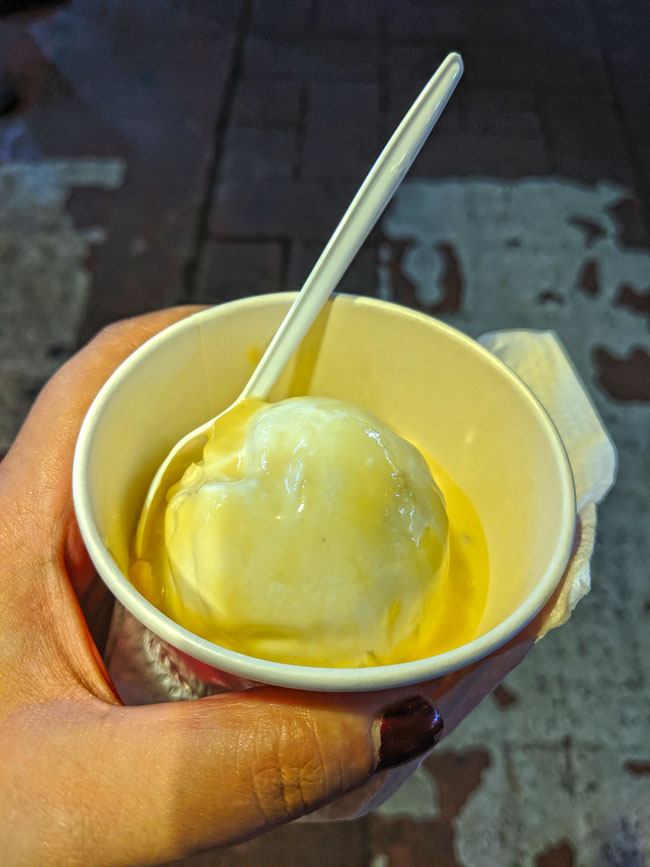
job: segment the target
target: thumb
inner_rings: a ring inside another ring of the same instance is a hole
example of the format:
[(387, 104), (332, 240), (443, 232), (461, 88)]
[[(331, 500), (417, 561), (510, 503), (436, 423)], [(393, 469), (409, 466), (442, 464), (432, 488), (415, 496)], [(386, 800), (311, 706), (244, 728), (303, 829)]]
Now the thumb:
[[(377, 772), (410, 760), (432, 747), (442, 726), (439, 714), (428, 701), (411, 689), (357, 694), (322, 694), (272, 688), (261, 688), (194, 701), (138, 707), (112, 707), (102, 724), (102, 744), (109, 733), (110, 748), (94, 754), (94, 779), (100, 782), (93, 798), (94, 828), (106, 827), (106, 840), (94, 840), (94, 857), (100, 861), (102, 852), (117, 862), (149, 864), (217, 846), (234, 844), (308, 813), (367, 782)], [(105, 819), (115, 814), (116, 804), (121, 804), (119, 820), (109, 824)], [(121, 851), (115, 852), (117, 826)]]

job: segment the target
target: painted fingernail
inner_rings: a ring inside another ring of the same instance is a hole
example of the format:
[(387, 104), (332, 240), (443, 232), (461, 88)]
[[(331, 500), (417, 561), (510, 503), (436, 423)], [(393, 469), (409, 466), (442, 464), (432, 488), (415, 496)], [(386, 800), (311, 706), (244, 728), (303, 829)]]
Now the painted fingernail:
[(424, 698), (417, 695), (392, 705), (383, 712), (380, 724), (380, 743), (379, 760), (376, 771), (384, 770), (408, 762), (425, 752), (437, 743), (438, 736), (443, 727), (443, 721), (437, 709)]

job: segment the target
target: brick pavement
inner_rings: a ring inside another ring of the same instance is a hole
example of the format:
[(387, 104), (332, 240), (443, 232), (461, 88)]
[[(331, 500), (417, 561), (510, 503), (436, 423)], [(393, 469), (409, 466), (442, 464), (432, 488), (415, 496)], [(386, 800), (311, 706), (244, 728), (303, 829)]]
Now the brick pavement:
[[(278, 288), (298, 288), (310, 253), (315, 256), (380, 147), (438, 61), (451, 46), (463, 51), (468, 69), (462, 86), (411, 172), (423, 178), (474, 174), (510, 178), (558, 173), (592, 183), (605, 177), (633, 188), (641, 202), (648, 201), (643, 162), (648, 148), (642, 108), (648, 77), (641, 75), (645, 59), (627, 53), (628, 75), (622, 76), (621, 50), (638, 17), (639, 8), (613, 17), (621, 33), (618, 42), (611, 37), (612, 13), (601, 4), (518, 5), (506, 4), (503, 15), (475, 4), (399, 4), (399, 12), (386, 3), (366, 7), (368, 25), (338, 19), (335, 10), (304, 2), (281, 9), (254, 3), (237, 79), (233, 81), (234, 104), (220, 163), (216, 166), (214, 191), (207, 238), (234, 245), (270, 237), (288, 253), (289, 268), (278, 272)], [(209, 289), (206, 284), (211, 269), (205, 269), (199, 282), (186, 287), (191, 295), (212, 300), (219, 298), (219, 276)], [(249, 248), (251, 258), (260, 257), (263, 273), (269, 247)], [(637, 220), (637, 233), (647, 239), (647, 213)], [(256, 111), (238, 108), (253, 95)], [(367, 260), (377, 253), (376, 239), (367, 246)]]
[[(410, 173), (416, 179), (487, 177), (503, 181), (556, 175), (589, 185), (615, 181), (628, 191), (614, 207), (622, 244), (633, 254), (650, 245), (650, 49), (644, 0), (555, 0), (424, 2), (313, 0), (158, 0), (155, 15), (146, 0), (73, 0), (48, 14), (0, 18), (0, 169), (5, 183), (15, 184), (15, 165), (23, 161), (100, 158), (95, 177), (73, 172), (48, 176), (53, 218), (47, 235), (62, 263), (53, 280), (51, 255), (34, 256), (33, 225), (42, 203), (29, 187), (19, 196), (28, 209), (12, 226), (6, 209), (0, 212), (0, 269), (0, 339), (3, 391), (1, 448), (5, 448), (41, 381), (80, 343), (111, 319), (184, 300), (217, 302), (245, 294), (299, 287), (379, 149), (447, 50), (461, 50), (467, 65), (463, 83)], [(462, 858), (454, 833), (491, 760), (488, 752), (460, 739), (426, 767), (440, 803), (421, 798), (424, 819), (412, 821), (414, 803), (349, 825), (288, 827), (224, 853), (189, 858), (190, 864), (361, 864), (375, 866), (473, 864)], [(634, 341), (598, 350), (602, 410), (616, 427), (622, 457), (638, 455), (626, 418), (638, 425), (648, 394), (650, 356), (639, 336), (650, 307), (648, 288), (622, 285), (614, 309), (602, 312), (604, 327), (624, 310), (636, 328)], [(375, 229), (341, 286), (348, 291), (377, 294), (383, 264), (390, 291), (409, 304), (424, 305), (404, 266), (408, 242)], [(426, 308), (478, 327), (472, 309), (461, 311), (461, 270), (453, 246), (442, 247), (444, 295)], [(599, 865), (641, 864), (643, 856), (630, 828), (600, 841)], [(541, 867), (587, 863), (571, 837), (548, 840), (529, 860)], [(487, 709), (498, 718), (521, 719), (523, 697), (505, 688)], [(605, 528), (603, 569), (616, 570), (615, 546), (633, 545), (613, 519)], [(578, 282), (575, 292), (600, 304), (602, 275), (594, 265)], [(36, 365), (31, 343), (16, 344), (11, 333), (29, 324), (44, 349)], [(648, 773), (647, 756), (636, 756), (625, 773), (642, 784)], [(552, 286), (538, 310), (560, 309), (567, 299)], [(581, 803), (594, 810), (608, 792), (582, 792)], [(8, 265), (7, 249), (19, 249), (20, 280)], [(43, 297), (57, 315), (33, 316)], [(522, 829), (535, 806), (527, 801), (518, 820)], [(629, 489), (638, 509), (648, 509), (637, 489)], [(585, 244), (600, 225), (584, 222)], [(523, 687), (532, 715), (534, 689)], [(517, 311), (512, 297), (499, 315)], [(455, 785), (459, 802), (444, 801)]]

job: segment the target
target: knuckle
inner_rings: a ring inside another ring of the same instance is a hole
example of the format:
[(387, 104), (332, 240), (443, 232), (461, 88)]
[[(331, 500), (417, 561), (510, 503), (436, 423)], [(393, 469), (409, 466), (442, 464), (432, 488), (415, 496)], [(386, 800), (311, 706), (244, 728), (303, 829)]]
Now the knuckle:
[(96, 339), (103, 341), (107, 341), (111, 342), (120, 336), (124, 329), (124, 322), (128, 320), (116, 320), (118, 321), (111, 322), (103, 326), (96, 334)]
[(318, 734), (313, 725), (304, 719), (299, 721), (285, 720), (275, 728), (271, 750), (265, 750), (255, 770), (253, 782), (253, 790), (260, 810), (268, 822), (288, 821), (305, 814), (336, 794), (340, 786), (341, 774), (337, 764), (330, 761), (324, 761), (323, 751)]

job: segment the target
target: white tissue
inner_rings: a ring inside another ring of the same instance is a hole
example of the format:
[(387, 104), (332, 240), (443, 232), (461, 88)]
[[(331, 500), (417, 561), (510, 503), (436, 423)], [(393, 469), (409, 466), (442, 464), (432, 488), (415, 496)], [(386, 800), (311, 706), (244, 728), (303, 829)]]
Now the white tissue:
[(549, 630), (566, 623), (579, 600), (589, 592), (591, 585), (590, 562), (594, 546), (596, 526), (596, 507), (613, 485), (616, 472), (616, 453), (613, 444), (574, 367), (556, 334), (551, 331), (505, 330), (485, 334), (477, 340), (497, 356), (525, 382), (549, 414), (565, 446), (574, 478), (580, 534), (578, 545), (567, 568), (566, 580), (555, 604), (538, 635), (539, 641)]

